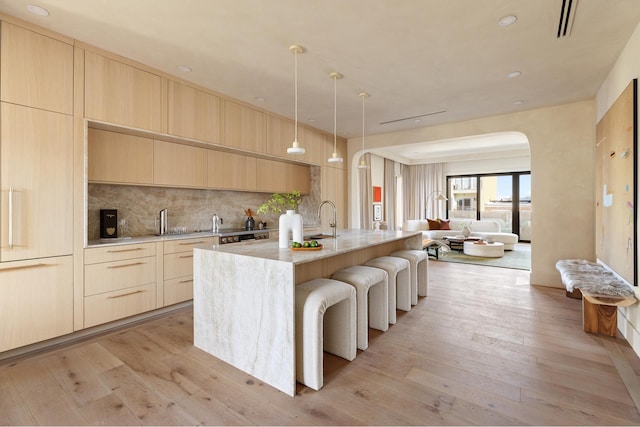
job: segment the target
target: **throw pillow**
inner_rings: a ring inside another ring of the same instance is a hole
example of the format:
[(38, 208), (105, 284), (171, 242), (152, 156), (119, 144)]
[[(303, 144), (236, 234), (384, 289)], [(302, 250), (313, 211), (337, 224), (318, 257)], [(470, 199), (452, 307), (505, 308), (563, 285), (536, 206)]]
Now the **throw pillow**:
[(446, 219), (439, 219), (440, 229), (441, 230), (451, 230), (450, 225), (450, 220)]
[(437, 220), (435, 220), (427, 219), (429, 228), (429, 230), (439, 230), (441, 225), (439, 221)]

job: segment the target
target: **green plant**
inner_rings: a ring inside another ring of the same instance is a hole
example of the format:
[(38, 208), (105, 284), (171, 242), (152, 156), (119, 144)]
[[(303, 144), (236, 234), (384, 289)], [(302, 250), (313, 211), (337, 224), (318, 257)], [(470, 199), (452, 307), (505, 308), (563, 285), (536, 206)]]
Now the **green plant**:
[(268, 201), (260, 206), (258, 208), (257, 212), (262, 214), (271, 213), (281, 213), (285, 210), (295, 210), (301, 201), (301, 195), (299, 191), (294, 191), (287, 193), (274, 193)]

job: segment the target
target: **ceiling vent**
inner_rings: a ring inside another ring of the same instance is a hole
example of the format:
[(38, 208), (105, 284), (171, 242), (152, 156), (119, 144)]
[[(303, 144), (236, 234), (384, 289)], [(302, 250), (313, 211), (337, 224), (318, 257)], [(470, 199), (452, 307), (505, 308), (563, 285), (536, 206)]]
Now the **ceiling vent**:
[(560, 13), (558, 26), (557, 33), (557, 38), (561, 38), (570, 36), (575, 16), (575, 12), (578, 4), (578, 0), (562, 0), (562, 5)]
[(413, 120), (424, 117), (439, 114), (445, 113), (446, 111), (447, 110), (442, 110), (440, 111), (427, 113), (414, 116), (397, 119), (387, 121), (378, 123), (381, 125), (397, 122), (408, 120)]

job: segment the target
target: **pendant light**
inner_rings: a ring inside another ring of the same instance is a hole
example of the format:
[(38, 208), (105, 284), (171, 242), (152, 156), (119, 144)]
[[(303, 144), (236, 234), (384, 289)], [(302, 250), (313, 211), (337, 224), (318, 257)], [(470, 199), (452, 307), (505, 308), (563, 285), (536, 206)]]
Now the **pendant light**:
[(358, 166), (359, 169), (366, 169), (369, 167), (366, 162), (364, 155), (365, 145), (365, 99), (370, 95), (366, 92), (362, 92), (358, 94), (362, 99), (362, 154), (360, 162)]
[(298, 140), (298, 106), (297, 63), (297, 55), (304, 52), (304, 48), (301, 46), (295, 44), (290, 46), (290, 50), (294, 55), (294, 83), (295, 115), (294, 140), (291, 147), (287, 148), (287, 153), (290, 154), (301, 155), (305, 153), (305, 149), (300, 146)]
[(334, 81), (334, 147), (332, 155), (328, 160), (328, 162), (333, 163), (343, 163), (343, 158), (338, 156), (337, 151), (337, 79), (342, 79), (343, 75), (337, 72), (333, 72), (329, 75)]

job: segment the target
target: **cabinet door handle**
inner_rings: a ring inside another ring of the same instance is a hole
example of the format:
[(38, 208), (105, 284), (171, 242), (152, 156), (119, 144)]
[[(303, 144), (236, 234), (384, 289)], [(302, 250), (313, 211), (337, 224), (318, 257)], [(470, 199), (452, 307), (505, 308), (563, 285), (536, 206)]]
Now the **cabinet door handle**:
[(121, 265), (109, 266), (106, 268), (112, 269), (129, 267), (146, 264), (142, 262), (137, 262), (135, 263), (125, 264)]
[(193, 245), (207, 243), (203, 241), (197, 241), (195, 242), (184, 242), (178, 244), (180, 245)]
[(43, 263), (38, 263), (40, 264), (35, 264), (20, 266), (10, 267), (4, 268), (0, 268), (0, 272), (2, 272), (14, 270), (25, 269), (43, 267), (47, 266), (47, 264)]
[(139, 247), (137, 248), (126, 249), (114, 250), (108, 250), (107, 253), (115, 253), (128, 252), (135, 251), (144, 250), (144, 248), (139, 248)]
[(136, 291), (135, 291), (119, 295), (116, 295), (107, 297), (107, 299), (115, 299), (132, 295), (140, 293), (146, 292), (146, 290), (138, 290)]
[(184, 280), (177, 282), (181, 284), (184, 283), (192, 283), (193, 281), (193, 279), (188, 279), (190, 280)]
[(13, 193), (14, 191), (12, 186), (9, 187), (8, 216), (8, 241), (9, 249), (13, 249)]
[(193, 255), (182, 255), (184, 256), (179, 256), (179, 258), (193, 258)]

